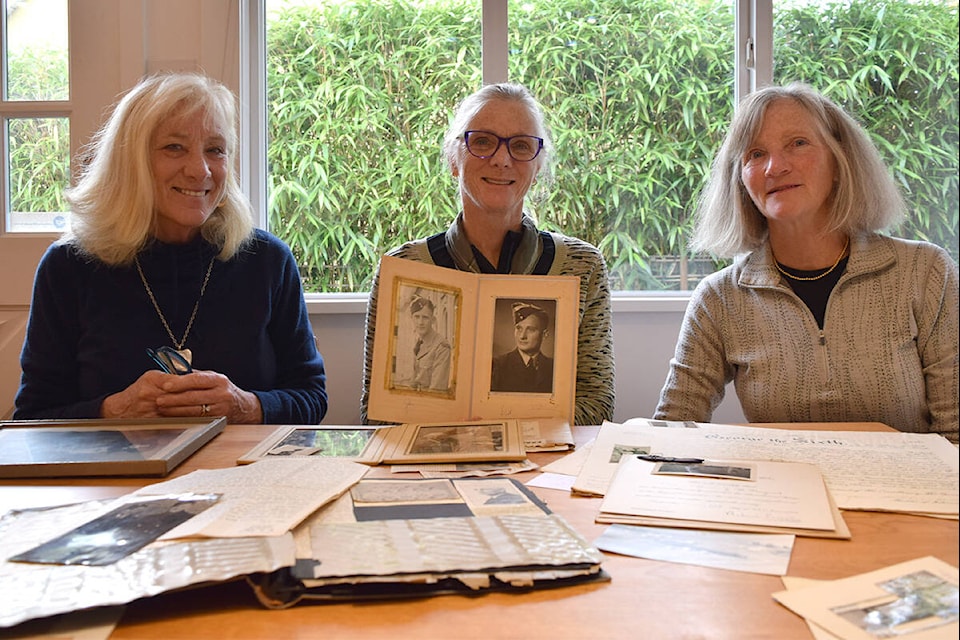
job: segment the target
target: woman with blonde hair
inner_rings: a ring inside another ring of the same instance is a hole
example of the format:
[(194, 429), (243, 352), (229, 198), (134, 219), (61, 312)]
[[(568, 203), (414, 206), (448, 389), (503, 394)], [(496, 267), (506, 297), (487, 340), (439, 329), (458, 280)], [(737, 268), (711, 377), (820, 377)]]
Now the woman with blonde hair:
[(47, 250), (38, 267), (25, 343), (21, 357), (22, 379), (16, 400), (15, 419), (226, 416), (231, 423), (319, 423), (326, 410), (325, 371), (308, 318), (296, 263), (288, 247), (270, 233), (254, 228), (251, 205), (240, 189), (234, 168), (238, 143), (235, 96), (222, 84), (197, 73), (162, 73), (145, 78), (123, 96), (81, 157), (78, 182), (65, 193), (71, 208), (71, 229)]

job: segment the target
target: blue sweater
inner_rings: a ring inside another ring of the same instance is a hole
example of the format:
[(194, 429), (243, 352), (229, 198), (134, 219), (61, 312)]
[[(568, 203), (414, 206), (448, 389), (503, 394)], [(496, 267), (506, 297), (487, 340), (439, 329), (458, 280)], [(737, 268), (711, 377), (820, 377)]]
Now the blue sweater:
[[(145, 370), (157, 368), (145, 350), (172, 344), (134, 266), (114, 268), (80, 254), (73, 245), (56, 243), (47, 250), (38, 267), (26, 337), (21, 357), (22, 377), (15, 403), (14, 419), (73, 418), (98, 418), (103, 399), (130, 386)], [(216, 259), (185, 346), (193, 352), (193, 368), (221, 372), (239, 387), (259, 396), (265, 424), (317, 424), (328, 409), (323, 360), (318, 352), (303, 296), (298, 268), (290, 249), (271, 234), (257, 229), (252, 242), (226, 263)], [(176, 339), (182, 338), (208, 266), (218, 249), (200, 238), (183, 245), (154, 243), (138, 255), (143, 272)]]

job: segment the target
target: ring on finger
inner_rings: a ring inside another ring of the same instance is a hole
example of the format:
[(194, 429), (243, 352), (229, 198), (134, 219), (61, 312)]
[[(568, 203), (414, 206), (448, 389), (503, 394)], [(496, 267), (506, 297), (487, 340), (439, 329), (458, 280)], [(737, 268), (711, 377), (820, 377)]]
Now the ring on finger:
[(210, 412), (210, 406), (207, 404), (202, 404), (200, 408), (200, 416), (207, 416)]

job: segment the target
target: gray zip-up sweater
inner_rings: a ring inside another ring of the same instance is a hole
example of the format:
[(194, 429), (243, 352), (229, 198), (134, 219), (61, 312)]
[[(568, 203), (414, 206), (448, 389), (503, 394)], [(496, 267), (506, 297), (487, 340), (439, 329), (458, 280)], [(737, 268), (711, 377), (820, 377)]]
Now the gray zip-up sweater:
[(726, 384), (732, 380), (746, 418), (751, 422), (878, 421), (905, 432), (937, 432), (958, 443), (958, 267), (944, 250), (936, 245), (868, 234), (852, 241), (847, 267), (828, 299), (823, 330), (819, 329), (812, 313), (783, 280), (775, 267), (769, 245), (737, 260), (734, 264), (702, 280), (690, 301), (654, 418), (708, 422), (723, 397)]

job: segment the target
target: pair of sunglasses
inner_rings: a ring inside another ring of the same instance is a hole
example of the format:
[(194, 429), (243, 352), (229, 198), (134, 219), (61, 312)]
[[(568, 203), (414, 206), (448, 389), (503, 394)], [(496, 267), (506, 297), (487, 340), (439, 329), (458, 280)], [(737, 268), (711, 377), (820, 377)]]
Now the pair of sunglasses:
[(149, 348), (145, 349), (147, 353), (165, 373), (179, 375), (189, 374), (193, 371), (191, 364), (179, 352), (172, 348), (167, 346), (163, 346), (155, 350)]

